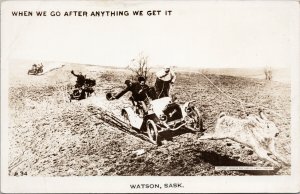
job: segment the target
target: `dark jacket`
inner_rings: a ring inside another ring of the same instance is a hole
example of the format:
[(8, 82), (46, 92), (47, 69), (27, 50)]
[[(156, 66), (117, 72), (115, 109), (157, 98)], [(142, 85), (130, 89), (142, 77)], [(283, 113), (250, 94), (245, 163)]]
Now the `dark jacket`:
[(76, 86), (79, 87), (83, 86), (85, 82), (85, 77), (82, 75), (76, 75), (75, 73), (71, 72), (73, 75), (77, 77)]
[(147, 95), (146, 95), (149, 88), (147, 85), (145, 85), (141, 86), (139, 82), (135, 82), (133, 83), (132, 84), (132, 85), (127, 87), (122, 91), (115, 96), (116, 99), (118, 99), (128, 92), (129, 91), (133, 92), (132, 93), (132, 96), (135, 101), (144, 101), (147, 97)]

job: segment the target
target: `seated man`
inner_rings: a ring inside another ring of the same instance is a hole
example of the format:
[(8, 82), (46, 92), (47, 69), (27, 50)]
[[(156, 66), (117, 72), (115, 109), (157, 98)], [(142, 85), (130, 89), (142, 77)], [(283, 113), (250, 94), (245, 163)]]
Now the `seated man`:
[(132, 93), (132, 97), (131, 95), (130, 99), (135, 107), (139, 104), (141, 104), (143, 109), (143, 111), (145, 114), (148, 110), (146, 103), (148, 102), (147, 93), (147, 92), (149, 88), (145, 83), (145, 78), (141, 77), (139, 77), (138, 80), (138, 82), (133, 82), (133, 84), (130, 80), (126, 80), (125, 83), (127, 86), (125, 89), (116, 95), (111, 98), (114, 99), (118, 99), (128, 92), (129, 91), (133, 92)]
[(37, 66), (38, 65), (34, 64), (33, 63), (32, 70), (36, 71), (37, 70)]

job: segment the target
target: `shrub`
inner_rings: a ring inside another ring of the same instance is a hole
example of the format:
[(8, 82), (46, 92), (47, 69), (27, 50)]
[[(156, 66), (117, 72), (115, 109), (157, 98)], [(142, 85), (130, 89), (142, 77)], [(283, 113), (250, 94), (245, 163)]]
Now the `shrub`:
[(267, 80), (272, 80), (272, 68), (270, 66), (266, 66), (268, 67), (265, 67), (264, 72), (266, 81)]

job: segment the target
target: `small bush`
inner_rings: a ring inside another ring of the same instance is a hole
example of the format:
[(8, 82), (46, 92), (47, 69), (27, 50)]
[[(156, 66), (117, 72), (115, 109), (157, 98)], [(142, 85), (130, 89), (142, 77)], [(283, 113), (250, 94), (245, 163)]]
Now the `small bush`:
[(148, 81), (150, 74), (150, 67), (148, 65), (148, 56), (146, 56), (142, 53), (141, 53), (134, 59), (132, 59), (130, 63), (126, 68), (133, 72), (133, 75), (130, 77), (134, 80), (136, 80), (136, 78), (141, 76), (143, 77)]
[(264, 70), (265, 78), (265, 79), (270, 81), (271, 79), (272, 81), (272, 68), (268, 66), (267, 67), (266, 66)]

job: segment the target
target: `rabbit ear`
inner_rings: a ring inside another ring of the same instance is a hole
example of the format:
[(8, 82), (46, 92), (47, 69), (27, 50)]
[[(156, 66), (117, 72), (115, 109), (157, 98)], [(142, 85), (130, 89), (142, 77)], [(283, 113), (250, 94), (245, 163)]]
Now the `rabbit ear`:
[(251, 115), (246, 118), (250, 121), (251, 121), (252, 124), (256, 124), (261, 122), (261, 119), (259, 117), (252, 115)]
[(261, 116), (261, 119), (266, 120), (268, 120), (264, 114), (262, 110), (259, 111), (260, 118)]
[(219, 115), (219, 118), (221, 118), (227, 115), (226, 114), (225, 112), (221, 112)]

